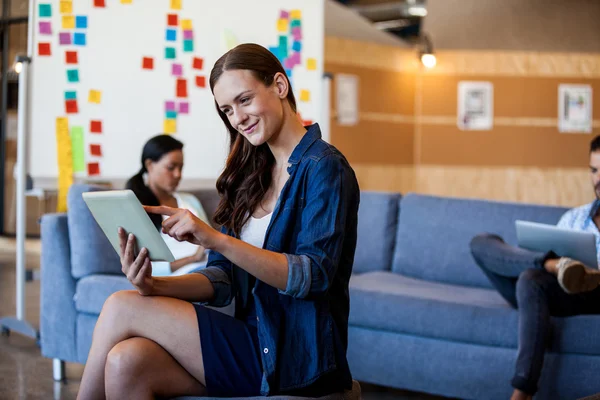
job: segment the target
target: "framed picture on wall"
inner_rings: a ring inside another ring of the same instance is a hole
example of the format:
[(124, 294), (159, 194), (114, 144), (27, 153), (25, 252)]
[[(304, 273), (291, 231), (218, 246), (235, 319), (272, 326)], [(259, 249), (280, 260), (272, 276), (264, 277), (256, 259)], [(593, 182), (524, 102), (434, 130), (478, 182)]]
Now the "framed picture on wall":
[(561, 84), (559, 87), (558, 128), (560, 133), (592, 133), (592, 89), (590, 85), (583, 85)]
[(493, 85), (491, 82), (479, 81), (461, 81), (458, 85), (458, 97), (457, 126), (462, 130), (491, 130), (493, 126)]

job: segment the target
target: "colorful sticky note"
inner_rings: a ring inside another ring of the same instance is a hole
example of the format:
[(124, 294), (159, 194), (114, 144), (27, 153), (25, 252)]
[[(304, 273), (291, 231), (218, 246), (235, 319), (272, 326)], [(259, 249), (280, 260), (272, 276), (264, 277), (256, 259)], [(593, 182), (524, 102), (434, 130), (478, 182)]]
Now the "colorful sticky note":
[(39, 4), (38, 11), (39, 9), (39, 17), (51, 17), (52, 15), (52, 9), (51, 4)]
[(42, 35), (50, 35), (52, 34), (52, 30), (51, 23), (46, 21), (40, 21), (39, 24), (39, 33)]
[(186, 98), (188, 97), (187, 88), (187, 80), (185, 79), (177, 79), (177, 81), (176, 96), (180, 98)]
[(182, 8), (182, 1), (180, 0), (171, 0), (171, 9), (177, 10), (181, 10)]
[(84, 132), (83, 127), (79, 126), (75, 126), (71, 128), (71, 144), (72, 148), (73, 170), (75, 172), (85, 172), (85, 162), (84, 139)]
[(301, 89), (303, 90), (300, 90), (300, 101), (305, 102), (309, 102), (310, 100), (311, 94), (310, 96), (310, 91), (305, 89)]
[(41, 56), (50, 56), (51, 54), (51, 47), (50, 43), (44, 43), (40, 42), (39, 44), (38, 42), (38, 55)]
[(277, 31), (281, 33), (288, 33), (289, 23), (288, 19), (286, 19), (280, 18), (277, 22)]
[(301, 10), (295, 9), (296, 10), (291, 10), (290, 14), (290, 18), (293, 19), (298, 19), (298, 20), (302, 18), (302, 14)]
[(72, 43), (71, 38), (71, 33), (69, 32), (60, 32), (59, 35), (59, 41), (60, 45), (69, 45)]
[(182, 114), (189, 114), (189, 103), (187, 102), (180, 102), (179, 105), (179, 113)]
[(143, 57), (142, 68), (152, 70), (154, 67), (154, 59), (151, 57)]
[(288, 54), (288, 40), (287, 36), (280, 35), (279, 38), (279, 56), (283, 59), (287, 58)]
[(317, 68), (317, 60), (314, 58), (308, 58), (307, 61), (307, 69), (310, 70), (316, 70)]
[(86, 35), (85, 33), (75, 32), (73, 36), (73, 43), (76, 45), (85, 46), (86, 44)]
[(182, 20), (181, 21), (181, 29), (184, 30), (192, 30), (193, 28), (191, 19), (184, 19)]
[(91, 120), (90, 123), (90, 132), (93, 133), (101, 133), (103, 132), (102, 121), (98, 120)]
[(65, 103), (65, 110), (67, 114), (76, 113), (78, 113), (78, 108), (77, 101), (75, 100), (66, 100)]
[(132, 0), (121, 0), (121, 3), (124, 4), (132, 4)]
[(94, 0), (94, 6), (97, 7), (105, 7), (105, 0)]
[(297, 27), (301, 27), (301, 21), (298, 19), (292, 19), (290, 23), (290, 25), (292, 29)]
[(101, 97), (102, 96), (101, 91), (97, 90), (90, 90), (89, 93), (88, 99), (89, 103), (101, 104)]
[(76, 100), (77, 97), (76, 92), (77, 91), (65, 91), (65, 100)]
[(203, 58), (195, 57), (193, 58), (193, 62), (192, 64), (194, 69), (198, 69), (199, 70), (203, 69), (203, 62), (204, 62)]
[(283, 19), (288, 19), (289, 17), (289, 12), (285, 10), (281, 10), (280, 13), (280, 18)]
[(99, 163), (95, 162), (96, 163), (88, 163), (88, 176), (96, 176), (100, 175), (100, 168)]
[(78, 64), (78, 55), (77, 51), (66, 51), (65, 54), (65, 62), (68, 64)]
[(183, 68), (181, 64), (173, 64), (172, 67), (172, 75), (175, 76), (182, 76), (183, 72)]
[(175, 48), (171, 47), (166, 47), (165, 50), (165, 58), (168, 59), (175, 59), (176, 57), (176, 52)]
[(186, 52), (193, 52), (194, 50), (194, 44), (193, 40), (184, 40), (183, 43), (183, 51)]
[(193, 30), (184, 30), (183, 33), (183, 38), (187, 40), (193, 40)]
[(74, 29), (75, 27), (75, 17), (71, 15), (66, 15), (62, 16), (62, 28), (65, 29)]
[(299, 41), (294, 41), (292, 45), (292, 50), (297, 51), (295, 52), (300, 52), (302, 49), (302, 43)]
[(165, 104), (165, 111), (175, 111), (175, 102), (173, 101), (166, 101)]
[(99, 144), (90, 144), (90, 155), (98, 157), (102, 157), (102, 152), (101, 145)]
[(167, 134), (171, 134), (176, 133), (177, 128), (176, 119), (165, 119), (164, 122), (164, 133)]
[(168, 14), (167, 17), (167, 25), (177, 27), (179, 23), (178, 22), (178, 15), (174, 14)]
[(68, 82), (72, 83), (76, 83), (79, 82), (79, 74), (77, 69), (71, 69), (66, 71), (67, 73), (67, 78)]
[(201, 88), (205, 88), (206, 86), (206, 77), (204, 76), (196, 76), (196, 86)]
[(293, 52), (289, 57), (288, 59), (290, 60), (292, 67), (292, 68), (297, 65), (300, 65), (301, 63), (301, 56), (299, 52)]
[(177, 39), (177, 30), (175, 29), (167, 29), (166, 32), (166, 40), (169, 41), (176, 41)]
[(88, 28), (88, 20), (87, 16), (76, 16), (76, 28), (80, 29), (84, 29)]
[(57, 157), (59, 174), (58, 185), (58, 193), (57, 212), (67, 212), (67, 196), (69, 188), (73, 181), (73, 174), (71, 148), (71, 143), (68, 126), (69, 127), (68, 118), (62, 117), (56, 118), (56, 131)]
[(177, 112), (175, 111), (166, 111), (166, 118), (169, 119), (175, 119), (177, 116)]
[(285, 72), (288, 78), (291, 79), (292, 77), (292, 71), (294, 70), (290, 69), (286, 69)]
[(60, 1), (60, 13), (63, 14), (72, 14), (73, 11), (72, 2), (71, 0), (64, 0)]
[(275, 55), (280, 61), (281, 62), (282, 60), (279, 54), (279, 47), (269, 47), (269, 51)]
[(302, 28), (300, 27), (296, 27), (292, 28), (292, 35), (295, 41), (298, 41), (302, 40)]

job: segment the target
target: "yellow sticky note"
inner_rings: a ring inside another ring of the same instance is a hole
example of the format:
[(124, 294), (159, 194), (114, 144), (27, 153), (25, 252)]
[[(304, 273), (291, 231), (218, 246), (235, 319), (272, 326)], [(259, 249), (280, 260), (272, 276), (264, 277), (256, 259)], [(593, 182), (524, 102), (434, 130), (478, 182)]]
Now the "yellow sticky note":
[(121, 0), (121, 3), (124, 4), (132, 4), (132, 0)]
[(73, 10), (72, 3), (72, 1), (68, 0), (62, 0), (64, 1), (60, 1), (60, 13), (63, 14), (72, 14)]
[(101, 104), (101, 97), (102, 96), (101, 91), (95, 90), (90, 90), (89, 92), (89, 96), (88, 101), (91, 103)]
[(311, 95), (309, 90), (308, 90), (302, 89), (304, 90), (300, 90), (300, 101), (304, 102), (308, 102), (310, 101), (310, 97)]
[(314, 58), (308, 58), (307, 61), (307, 69), (310, 70), (316, 70), (317, 68), (317, 60)]
[(176, 10), (181, 10), (182, 8), (182, 0), (171, 0), (171, 9)]
[(193, 29), (192, 20), (188, 19), (182, 19), (181, 22), (181, 29), (184, 30), (191, 30)]
[(75, 27), (75, 16), (71, 15), (66, 15), (62, 17), (62, 25), (63, 29), (74, 29)]
[(277, 28), (278, 32), (285, 33), (287, 33), (289, 28), (289, 23), (288, 19), (280, 18), (277, 23)]
[(57, 212), (67, 212), (67, 197), (69, 188), (73, 182), (73, 164), (71, 144), (68, 127), (68, 118), (60, 117), (56, 119), (57, 156), (59, 175), (58, 180), (59, 188), (58, 195)]
[(164, 122), (164, 133), (169, 134), (171, 134), (176, 133), (177, 129), (176, 119), (165, 119)]
[(290, 18), (293, 19), (300, 19), (302, 18), (302, 14), (301, 10), (295, 9), (297, 10), (292, 10), (290, 13)]

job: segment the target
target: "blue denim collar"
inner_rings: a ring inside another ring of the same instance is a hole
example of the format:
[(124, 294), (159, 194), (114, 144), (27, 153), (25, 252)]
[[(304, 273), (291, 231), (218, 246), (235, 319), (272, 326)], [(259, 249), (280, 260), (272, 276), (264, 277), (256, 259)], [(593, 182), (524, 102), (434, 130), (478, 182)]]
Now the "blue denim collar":
[(288, 160), (288, 164), (298, 164), (301, 160), (306, 152), (310, 147), (311, 145), (322, 137), (320, 129), (317, 123), (307, 126), (307, 131), (297, 146), (296, 146)]
[(589, 218), (593, 220), (593, 219), (597, 214), (600, 208), (600, 199), (596, 199), (593, 203), (590, 211)]

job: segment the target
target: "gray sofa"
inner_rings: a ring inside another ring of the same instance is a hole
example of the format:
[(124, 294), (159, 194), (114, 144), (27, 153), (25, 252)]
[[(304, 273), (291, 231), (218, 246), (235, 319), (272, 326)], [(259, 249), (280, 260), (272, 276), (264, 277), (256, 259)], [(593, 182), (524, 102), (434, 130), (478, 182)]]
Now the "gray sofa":
[[(353, 377), (359, 381), (453, 397), (477, 399), (508, 399), (517, 345), (517, 313), (493, 289), (474, 262), (469, 252), (469, 240), (479, 232), (493, 232), (505, 237), (509, 243), (515, 243), (514, 219), (523, 219), (555, 224), (565, 210), (560, 208), (421, 196), (362, 192), (360, 205), (358, 239), (353, 276), (350, 283), (351, 304), (348, 355)], [(121, 273), (118, 257), (95, 223), (81, 199), (81, 192), (96, 189), (76, 184), (69, 194), (69, 213), (44, 216), (42, 220), (41, 341), (43, 355), (54, 359), (58, 369), (61, 361), (85, 363), (96, 319), (105, 300), (114, 291), (132, 288)], [(539, 398), (576, 398), (599, 392), (600, 340), (595, 338), (600, 329), (600, 316), (579, 316), (555, 320), (556, 329), (543, 373)], [(218, 199), (213, 191), (195, 192), (210, 216)], [(351, 397), (350, 392), (337, 398)]]

